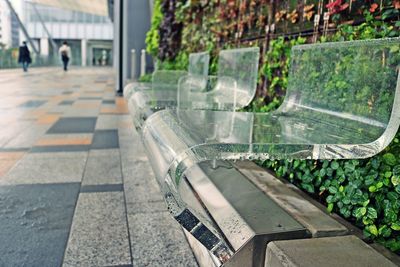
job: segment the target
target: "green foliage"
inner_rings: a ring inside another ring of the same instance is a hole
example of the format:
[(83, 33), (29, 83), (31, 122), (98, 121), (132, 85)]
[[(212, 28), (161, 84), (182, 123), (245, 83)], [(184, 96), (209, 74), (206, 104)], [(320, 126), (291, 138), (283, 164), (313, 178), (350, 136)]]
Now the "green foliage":
[(283, 161), (264, 161), (264, 166), (273, 170), (280, 177), (284, 177), (327, 204), (327, 210), (337, 212), (344, 217), (354, 222), (364, 230), (365, 235), (385, 245), (393, 251), (400, 251), (400, 159), (393, 155), (400, 155), (400, 132), (391, 145), (380, 154), (370, 159), (362, 160), (349, 160), (319, 161), (305, 160)]
[(162, 0), (155, 0), (154, 5), (153, 14), (151, 22), (151, 27), (146, 36), (146, 51), (153, 56), (156, 57), (158, 53), (159, 41), (160, 37), (159, 36), (159, 27), (163, 18), (163, 15), (161, 11), (161, 4)]
[(145, 83), (153, 81), (152, 80), (152, 74), (150, 73), (148, 74), (146, 74), (140, 77), (139, 77), (138, 81), (141, 82)]
[(169, 70), (186, 70), (188, 69), (189, 59), (189, 55), (183, 51), (182, 51), (178, 53), (178, 55), (174, 58), (176, 59), (171, 60), (159, 61), (158, 64), (158, 69)]

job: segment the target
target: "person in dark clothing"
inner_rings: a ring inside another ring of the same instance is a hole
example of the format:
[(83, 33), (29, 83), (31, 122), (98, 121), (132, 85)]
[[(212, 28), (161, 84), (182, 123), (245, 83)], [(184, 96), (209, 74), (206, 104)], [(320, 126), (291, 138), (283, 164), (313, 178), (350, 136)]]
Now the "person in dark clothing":
[(67, 71), (68, 69), (68, 63), (71, 56), (71, 50), (66, 41), (64, 41), (62, 46), (60, 47), (59, 52), (61, 56), (61, 58), (63, 63), (64, 71)]
[(18, 63), (22, 63), (22, 65), (24, 72), (26, 72), (28, 71), (28, 67), (31, 62), (32, 62), (29, 49), (28, 48), (26, 42), (23, 42), (22, 46), (19, 47), (19, 52)]

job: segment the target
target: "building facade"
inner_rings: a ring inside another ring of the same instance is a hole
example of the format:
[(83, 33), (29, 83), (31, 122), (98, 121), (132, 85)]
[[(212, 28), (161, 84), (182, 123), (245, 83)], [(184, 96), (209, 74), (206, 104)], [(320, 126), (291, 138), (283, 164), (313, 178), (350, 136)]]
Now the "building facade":
[(0, 0), (0, 45), (5, 48), (9, 48), (18, 47), (19, 43), (19, 27), (18, 22), (15, 16), (10, 10), (8, 6), (5, 1), (6, 0)]
[[(44, 5), (33, 1), (21, 0), (13, 0), (13, 5), (29, 35), (41, 56), (46, 57), (57, 56), (59, 48), (65, 40), (70, 45), (72, 52), (71, 64), (84, 66), (91, 65), (112, 65), (112, 53), (113, 25), (109, 17), (78, 11), (68, 9), (64, 9), (54, 6)], [(27, 36), (20, 30), (20, 40), (26, 40)]]

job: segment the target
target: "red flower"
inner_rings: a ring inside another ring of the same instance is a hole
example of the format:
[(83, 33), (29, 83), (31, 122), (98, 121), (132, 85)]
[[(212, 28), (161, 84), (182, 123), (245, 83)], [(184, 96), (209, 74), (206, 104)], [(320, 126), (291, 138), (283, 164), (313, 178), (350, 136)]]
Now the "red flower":
[(343, 0), (337, 0), (335, 1), (330, 3), (326, 5), (326, 8), (328, 8), (330, 15), (339, 13), (348, 8), (350, 4), (346, 3), (343, 4)]
[(393, 0), (393, 5), (395, 9), (400, 9), (400, 0)]

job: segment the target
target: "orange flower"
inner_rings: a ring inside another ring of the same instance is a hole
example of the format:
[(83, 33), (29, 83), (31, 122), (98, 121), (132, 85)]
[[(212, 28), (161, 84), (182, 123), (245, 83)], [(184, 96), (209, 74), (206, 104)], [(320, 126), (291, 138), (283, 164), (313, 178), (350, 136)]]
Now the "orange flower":
[(372, 13), (374, 13), (378, 7), (378, 4), (374, 3), (370, 6), (369, 12), (370, 11)]
[(278, 23), (282, 18), (283, 20), (284, 16), (284, 14), (285, 16), (287, 12), (285, 11), (287, 10), (282, 10), (280, 11), (275, 14), (275, 18)]
[(315, 12), (314, 13), (313, 7), (314, 9), (314, 4), (310, 4), (312, 5), (308, 5), (304, 6), (304, 10), (303, 14), (304, 18), (306, 18), (309, 22), (311, 18)]
[(287, 14), (286, 17), (286, 19), (290, 20), (292, 24), (293, 23), (297, 23), (296, 22), (298, 18), (298, 14), (296, 10), (291, 11), (293, 12)]

